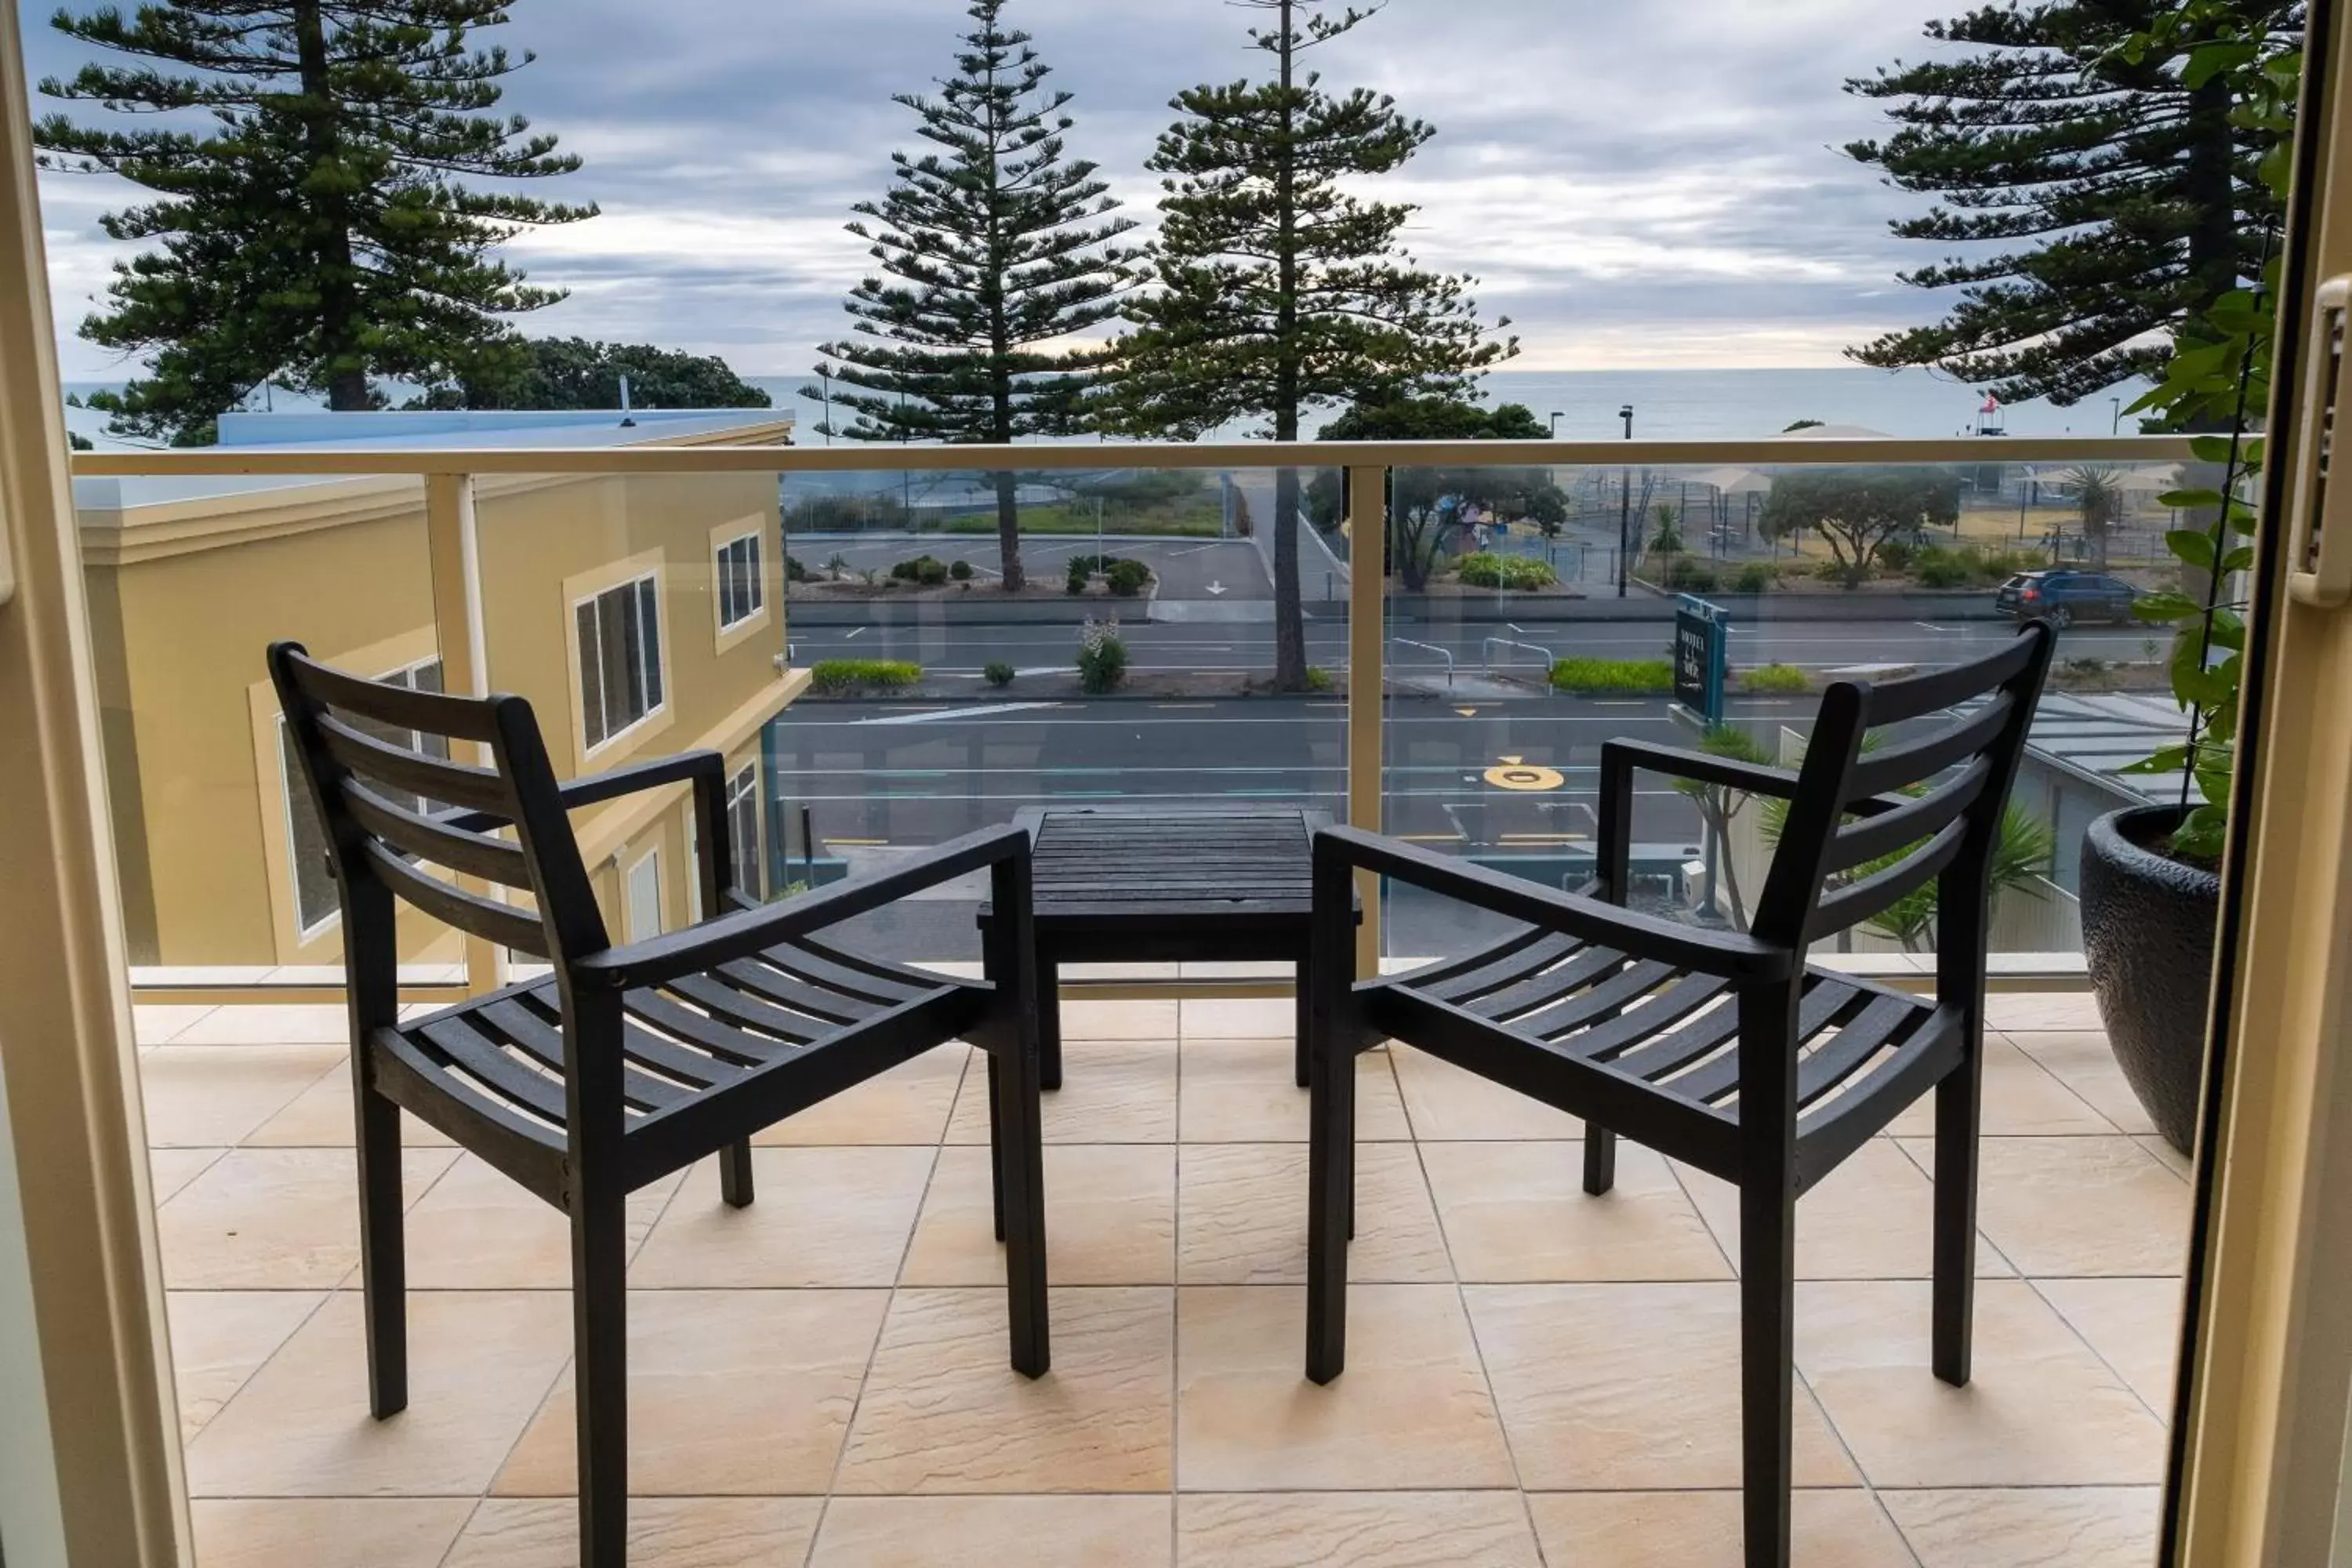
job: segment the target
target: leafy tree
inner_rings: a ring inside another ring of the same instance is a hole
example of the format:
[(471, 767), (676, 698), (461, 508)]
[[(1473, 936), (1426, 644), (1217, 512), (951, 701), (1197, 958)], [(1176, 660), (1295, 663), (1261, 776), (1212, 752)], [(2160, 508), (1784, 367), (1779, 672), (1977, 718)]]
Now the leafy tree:
[[(2225, 36), (2263, 57), (2287, 50), (2303, 26), (2301, 0), (2228, 0), (2198, 8), (2138, 0), (2011, 0), (1927, 26), (1933, 43), (1965, 49), (1848, 82), (1848, 90), (1885, 102), (1899, 128), (1887, 139), (1850, 143), (1849, 155), (1884, 169), (1891, 184), (1943, 198), (1925, 214), (1894, 223), (1898, 236), (1970, 247), (1969, 252), (1902, 275), (1904, 282), (1960, 296), (1941, 322), (1885, 335), (1849, 353), (1864, 363), (1885, 367), (1936, 364), (2011, 402), (2042, 395), (2064, 405), (2131, 375), (2161, 375), (2172, 335), (2253, 274), (2263, 230), (2279, 220), (2282, 205), (2261, 176), (2261, 163), (2282, 145), (2279, 128), (2235, 113), (2227, 74), (2205, 46)], [(2179, 27), (2147, 32), (2158, 12), (2196, 12)]]
[[(1547, 468), (1409, 468), (1391, 470), (1389, 506), (1389, 560), (1410, 593), (1423, 589), (1442, 555), (1465, 527), (1465, 512), (1475, 509), (1509, 521), (1534, 521), (1550, 535), (1566, 521), (1569, 502)], [(1466, 400), (1432, 395), (1357, 405), (1322, 426), (1318, 435), (1323, 440), (1538, 439), (1549, 431), (1524, 405), (1507, 404), (1490, 409)], [(1306, 489), (1307, 513), (1318, 528), (1335, 526), (1344, 512), (1343, 480), (1339, 470), (1318, 471)]]
[(90, 402), (113, 413), (115, 429), (190, 444), (212, 440), (215, 416), (264, 380), (323, 395), (337, 411), (381, 406), (376, 378), (435, 384), (494, 377), (519, 362), (519, 341), (500, 319), (556, 302), (563, 292), (530, 285), (492, 253), (525, 226), (574, 222), (596, 212), (463, 184), (467, 175), (508, 181), (566, 174), (580, 163), (518, 116), (494, 115), (505, 79), (533, 58), (469, 47), (474, 30), (508, 21), (506, 0), (171, 0), (123, 11), (58, 12), (52, 26), (79, 42), (140, 58), (139, 65), (89, 63), (69, 79), (45, 79), (43, 92), (131, 114), (175, 116), (164, 126), (105, 130), (51, 114), (35, 128), (44, 169), (119, 174), (156, 197), (103, 218), (110, 238), (157, 245), (116, 267), (107, 310), (84, 320), (81, 335), (105, 347), (149, 356), (150, 374)]
[[(940, 149), (917, 157), (893, 153), (893, 184), (879, 203), (860, 203), (849, 231), (866, 240), (882, 273), (861, 279), (845, 303), (856, 336), (820, 346), (833, 363), (819, 369), (853, 389), (830, 395), (856, 417), (845, 427), (819, 426), (860, 440), (1006, 444), (1024, 435), (1076, 433), (1090, 425), (1086, 397), (1109, 360), (1103, 346), (1067, 347), (1065, 342), (1116, 316), (1135, 252), (1114, 242), (1136, 225), (1119, 216), (1094, 163), (1065, 160), (1069, 92), (1042, 89), (1049, 71), (1024, 33), (1002, 26), (1003, 0), (972, 0), (955, 76), (940, 84), (940, 97), (896, 96), (919, 117), (918, 134)], [(1019, 552), (1016, 474), (994, 474), (1003, 584), (1011, 592), (1026, 585)]]
[(2122, 485), (2122, 469), (2109, 465), (2083, 465), (2066, 471), (2059, 477), (2077, 489), (2077, 504), (2093, 567), (2105, 571), (2109, 562), (2110, 529), (2125, 517), (2127, 499)]
[(1784, 426), (1783, 434), (1793, 433), (1811, 428), (1823, 427), (1824, 422), (1816, 418), (1803, 417), (1792, 421)]
[(576, 410), (619, 408), (621, 377), (628, 377), (632, 406), (653, 409), (771, 407), (770, 394), (744, 381), (719, 356), (699, 356), (651, 345), (611, 344), (573, 338), (522, 340), (511, 368), (502, 363), (497, 369), (513, 372), (499, 379), (432, 389), (410, 406)]
[[(1115, 407), (1127, 431), (1194, 437), (1231, 421), (1262, 417), (1276, 441), (1296, 440), (1309, 405), (1466, 395), (1481, 371), (1517, 352), (1516, 342), (1490, 342), (1466, 291), (1472, 279), (1422, 270), (1397, 243), (1412, 206), (1363, 199), (1359, 182), (1398, 169), (1435, 132), (1367, 89), (1335, 92), (1298, 63), (1303, 53), (1349, 32), (1374, 13), (1351, 7), (1339, 16), (1301, 12), (1296, 0), (1233, 0), (1272, 16), (1272, 27), (1248, 31), (1251, 45), (1272, 58), (1274, 79), (1194, 86), (1171, 102), (1181, 118), (1163, 133), (1147, 167), (1162, 177), (1161, 230), (1150, 253), (1158, 288), (1130, 301)], [(1307, 678), (1298, 559), (1299, 475), (1286, 468), (1276, 472), (1276, 687), (1300, 690)]]
[(1953, 527), (1958, 517), (1958, 479), (1945, 470), (1910, 468), (1845, 468), (1801, 470), (1778, 475), (1757, 521), (1759, 534), (1775, 541), (1802, 528), (1816, 528), (1829, 547), (1848, 588), (1864, 582), (1886, 542), (1930, 526)]

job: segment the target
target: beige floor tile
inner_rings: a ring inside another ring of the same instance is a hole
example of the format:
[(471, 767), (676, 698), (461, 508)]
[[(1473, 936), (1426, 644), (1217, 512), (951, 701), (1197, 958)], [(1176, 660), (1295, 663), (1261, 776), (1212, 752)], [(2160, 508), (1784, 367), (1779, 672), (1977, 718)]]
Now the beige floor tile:
[(978, 1057), (968, 1047), (952, 1046), (930, 1051), (753, 1135), (754, 1145), (936, 1144), (940, 1141), (966, 1070), (967, 1059)]
[[(1540, 1493), (1527, 1500), (1551, 1568), (1613, 1568), (1622, 1564), (1673, 1564), (1676, 1568), (1738, 1568), (1741, 1562), (1741, 1497), (1737, 1491)], [(1901, 1538), (1868, 1492), (1860, 1489), (1800, 1489), (1791, 1498), (1792, 1559), (1807, 1568), (1893, 1568), (1910, 1561)]]
[(1992, 993), (1986, 999), (1986, 1024), (2006, 1034), (2020, 1031), (2097, 1031), (2104, 1028), (2094, 994), (2086, 988), (2073, 991)]
[(1069, 1042), (1120, 1039), (1136, 1040), (1174, 1040), (1180, 1037), (1179, 1004), (1176, 1000), (1118, 1001), (1093, 999), (1063, 999), (1059, 1010), (1061, 1036), (1066, 1047)]
[[(412, 1207), (407, 1219), (407, 1258), (411, 1288), (471, 1289), (569, 1289), (571, 1279), (570, 1224), (565, 1215), (474, 1155), (466, 1154)], [(679, 1186), (684, 1173), (673, 1173), (630, 1195), (625, 1208), (631, 1247), (641, 1242)]]
[(1582, 1192), (1582, 1142), (1424, 1142), (1420, 1146), (1455, 1267), (1465, 1281), (1507, 1282), (1628, 1279), (1720, 1279), (1731, 1278), (1730, 1267), (1664, 1158), (1649, 1150), (1620, 1141), (1616, 1186), (1598, 1199)]
[(1455, 1287), (1368, 1284), (1350, 1288), (1347, 1371), (1325, 1387), (1304, 1377), (1305, 1290), (1287, 1287), (1187, 1288), (1178, 1304), (1178, 1486), (1187, 1491), (1506, 1488), (1513, 1483), (1511, 1460)]
[(478, 1496), (541, 1403), (571, 1351), (571, 1304), (565, 1292), (412, 1292), (407, 1308), (410, 1399), (407, 1410), (382, 1423), (369, 1415), (362, 1301), (349, 1290), (330, 1299), (214, 1418), (186, 1449), (189, 1486), (195, 1496)]
[[(1889, 1139), (1873, 1139), (1798, 1201), (1797, 1212), (1797, 1267), (1799, 1279), (1927, 1279), (1933, 1273), (1933, 1185), (1927, 1175)], [(1736, 1265), (1739, 1253), (1738, 1193), (1733, 1185), (1689, 1167), (1677, 1168), (1705, 1222)], [(2013, 1277), (2014, 1271), (1979, 1235), (1976, 1268), (1979, 1275)]]
[(171, 1291), (166, 1300), (183, 1440), (192, 1438), (326, 1299), (323, 1291)]
[[(1303, 1144), (1185, 1144), (1179, 1152), (1179, 1279), (1183, 1285), (1303, 1284), (1306, 1278), (1308, 1175), (1307, 1150)], [(1366, 1282), (1448, 1282), (1454, 1277), (1434, 1207), (1412, 1144), (1365, 1142), (1358, 1145), (1358, 1233), (1348, 1252), (1349, 1277)]]
[(2094, 1030), (2042, 1031), (2011, 1030), (2007, 1037), (2113, 1124), (2116, 1129), (2127, 1133), (2153, 1133), (2154, 1125), (2129, 1086), (2104, 1033)]
[[(355, 1119), (352, 1086), (347, 1071), (338, 1070), (325, 1075), (242, 1141), (247, 1147), (351, 1147), (355, 1140)], [(412, 1148), (446, 1148), (455, 1146), (446, 1136), (405, 1111), (401, 1118), (404, 1145)]]
[(468, 1499), (196, 1500), (191, 1507), (195, 1558), (201, 1568), (437, 1568), (477, 1504)]
[(1798, 1287), (1797, 1363), (1873, 1485), (1882, 1487), (2130, 1485), (2160, 1480), (2164, 1460), (2162, 1426), (2029, 1285), (2021, 1281), (1987, 1280), (1977, 1285), (1972, 1383), (1965, 1389), (1945, 1385), (1929, 1370), (1931, 1289), (1925, 1281), (1815, 1282)]
[(152, 1147), (215, 1146), (237, 1143), (325, 1075), (339, 1072), (347, 1053), (336, 1046), (161, 1047), (142, 1053), (140, 1076), (148, 1142)]
[(741, 1210), (729, 1208), (720, 1199), (716, 1161), (707, 1159), (695, 1166), (635, 1257), (629, 1279), (633, 1288), (766, 1289), (888, 1286), (897, 1276), (938, 1152), (927, 1148), (881, 1147), (820, 1149), (768, 1148), (753, 1150), (754, 1203)]
[(2036, 1281), (2036, 1288), (2160, 1417), (2169, 1419), (2175, 1401), (2175, 1378), (2184, 1303), (2183, 1286), (2179, 1279), (2065, 1279)]
[[(1057, 1285), (1164, 1285), (1173, 1282), (1176, 1149), (1172, 1144), (1048, 1146), (1044, 1152), (1050, 1279)], [(1004, 1278), (1004, 1248), (995, 1238), (988, 1149), (961, 1146), (942, 1150), (898, 1282), (917, 1286), (981, 1286), (1001, 1284)]]
[(176, 1194), (228, 1152), (222, 1148), (152, 1149), (149, 1157), (152, 1204), (159, 1206)]
[[(823, 1493), (834, 1470), (889, 1295), (884, 1290), (631, 1290), (627, 1340), (631, 1494), (642, 1496), (728, 1496)], [(499, 1473), (494, 1489), (501, 1496), (564, 1496), (576, 1489), (575, 1408), (571, 1373), (566, 1371)]]
[[(634, 1568), (745, 1568), (749, 1566), (803, 1563), (824, 1505), (814, 1498), (632, 1498), (629, 1507), (628, 1560)], [(579, 1560), (577, 1509), (572, 1498), (559, 1499), (490, 1499), (480, 1505), (442, 1568), (576, 1568)]]
[(1010, 1368), (1005, 1293), (999, 1289), (901, 1289), (897, 1293), (863, 1394), (835, 1490), (846, 1494), (1160, 1491), (1169, 1489), (1171, 1462), (1171, 1385), (1173, 1291), (1166, 1288), (1055, 1289), (1050, 1299), (1052, 1370), (1032, 1381)]
[[(1985, 1040), (1983, 1101), (1980, 1129), (1985, 1135), (2090, 1135), (2112, 1133), (2119, 1130), (2113, 1121), (2049, 1070), (2038, 1059), (1998, 1034), (1988, 1034)], [(1911, 1105), (1887, 1129), (1897, 1135), (1930, 1135), (1934, 1128), (1934, 1096), (1931, 1092)]]
[[(2191, 1203), (2190, 1188), (2127, 1137), (2099, 1138), (1989, 1138), (1981, 1141), (1979, 1223), (1982, 1232), (2017, 1268), (2031, 1278), (2094, 1275), (2152, 1276), (2177, 1273), (2183, 1266)], [(1903, 1140), (1903, 1147), (1923, 1169), (1932, 1169), (1932, 1140)]]
[(1003, 1563), (1027, 1568), (1167, 1568), (1171, 1558), (1170, 1498), (1163, 1496), (937, 1496), (878, 1498), (842, 1497), (829, 1503), (810, 1568), (926, 1568), (931, 1564)]
[(1227, 1038), (1280, 1038), (1287, 1045), (1294, 1042), (1297, 1026), (1297, 1003), (1292, 997), (1271, 998), (1187, 998), (1181, 1002), (1180, 1034), (1184, 1039)]
[(1524, 1500), (1516, 1490), (1459, 1492), (1188, 1494), (1177, 1499), (1177, 1563), (1180, 1568), (1538, 1568), (1540, 1561)]
[[(1288, 1039), (1189, 1038), (1181, 1047), (1181, 1139), (1187, 1143), (1306, 1142), (1309, 1095), (1296, 1086), (1294, 1056)], [(1385, 1052), (1371, 1052), (1357, 1058), (1356, 1131), (1359, 1142), (1402, 1141), (1412, 1136)]]
[[(1740, 1478), (1738, 1287), (1727, 1283), (1471, 1286), (1465, 1289), (1472, 1321), (1524, 1485), (1531, 1489), (1623, 1489), (1738, 1487)], [(1858, 1479), (1811, 1397), (1799, 1385), (1793, 1424), (1796, 1480), (1801, 1486), (1855, 1486)]]
[[(157, 1219), (165, 1282), (172, 1289), (331, 1289), (359, 1265), (357, 1178), (351, 1150), (236, 1149), (214, 1163), (158, 1210)], [(456, 1151), (407, 1151), (403, 1163), (410, 1205), (456, 1160)]]
[(215, 1010), (215, 1005), (152, 1004), (134, 1004), (132, 1010), (135, 1043), (142, 1047), (159, 1046), (171, 1043), (179, 1034)]
[(350, 1041), (349, 1013), (341, 1004), (257, 1004), (224, 1005), (211, 1009), (177, 1032), (171, 1042), (175, 1045), (239, 1045), (313, 1044), (348, 1046)]
[(2134, 1142), (2184, 1181), (2194, 1179), (2194, 1165), (2190, 1159), (2175, 1150), (2158, 1135), (2136, 1135)]
[[(1109, 1143), (1173, 1142), (1176, 1135), (1178, 1047), (1172, 1035), (1164, 1039), (1069, 1042), (1066, 1046), (1064, 1088), (1042, 1096), (1042, 1126), (1046, 1142)], [(985, 1144), (989, 1138), (986, 1060), (976, 1054), (957, 1096), (946, 1139), (952, 1144)]]
[(1581, 1137), (1580, 1121), (1421, 1051), (1393, 1044), (1390, 1049), (1414, 1137), (1426, 1141), (1520, 1141), (1572, 1140)]
[(1888, 1491), (1880, 1494), (1924, 1568), (2143, 1568), (2155, 1560), (2161, 1503), (2159, 1488), (2042, 1488), (2017, 1490)]

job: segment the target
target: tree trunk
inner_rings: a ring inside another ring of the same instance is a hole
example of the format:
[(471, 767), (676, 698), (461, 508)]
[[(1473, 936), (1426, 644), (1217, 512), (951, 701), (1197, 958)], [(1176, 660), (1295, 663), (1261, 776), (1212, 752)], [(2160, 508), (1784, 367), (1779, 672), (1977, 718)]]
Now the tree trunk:
[(1020, 554), (1017, 475), (1010, 471), (998, 471), (992, 476), (996, 498), (999, 544), (1003, 589), (1008, 594), (1017, 594), (1026, 586), (1025, 570)]
[[(1295, 442), (1298, 437), (1301, 379), (1297, 337), (1298, 250), (1293, 100), (1294, 41), (1291, 0), (1283, 0), (1279, 12), (1282, 121), (1275, 162), (1278, 265), (1276, 339), (1276, 368), (1274, 436), (1278, 442)], [(1296, 468), (1282, 468), (1276, 474), (1276, 515), (1272, 521), (1276, 609), (1275, 687), (1281, 691), (1303, 690), (1307, 679), (1298, 554), (1299, 479)]]
[[(363, 411), (373, 405), (364, 360), (359, 350), (360, 308), (349, 222), (341, 195), (320, 192), (310, 198), (316, 204), (318, 286), (320, 293), (318, 345), (331, 411)], [(305, 146), (313, 173), (340, 161), (340, 140), (331, 80), (321, 0), (295, 0), (292, 11), (304, 104), (302, 114)], [(331, 179), (323, 184), (339, 192), (340, 183)]]

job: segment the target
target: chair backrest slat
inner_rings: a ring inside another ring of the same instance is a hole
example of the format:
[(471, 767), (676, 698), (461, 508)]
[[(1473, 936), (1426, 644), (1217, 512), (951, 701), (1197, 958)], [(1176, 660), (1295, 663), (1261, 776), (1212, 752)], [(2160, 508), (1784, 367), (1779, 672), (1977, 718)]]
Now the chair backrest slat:
[[(346, 921), (347, 952), (369, 952), (373, 974), (389, 975), (394, 932), (387, 893), (459, 930), (558, 963), (610, 946), (541, 732), (526, 701), (514, 696), (457, 697), (356, 678), (316, 663), (298, 644), (278, 643), (269, 649), (269, 665), (306, 785), (326, 832)], [(509, 825), (515, 839), (457, 826), (438, 814), (446, 805)], [(457, 879), (500, 885), (527, 894), (528, 909), (484, 896)], [(444, 754), (458, 742), (488, 751), (488, 767), (456, 761)], [(415, 736), (418, 750), (382, 737)]]
[(467, 892), (424, 871), (408, 859), (378, 841), (369, 840), (362, 848), (373, 870), (405, 900), (446, 924), (499, 944), (547, 957), (548, 944), (542, 924), (534, 914)]
[[(1951, 900), (1983, 900), (2009, 794), (2051, 658), (2053, 633), (2034, 621), (1998, 651), (1970, 663), (1886, 683), (1838, 682), (1826, 690), (1751, 926), (1759, 939), (1800, 947), (1876, 917), (1933, 882), (1940, 927)], [(1876, 729), (1929, 721), (1929, 731), (1879, 748), (1865, 744)], [(1954, 928), (1966, 944), (1982, 942), (1983, 921), (1972, 919)]]
[(356, 779), (345, 779), (342, 787), (345, 803), (362, 826), (371, 834), (412, 857), (511, 888), (527, 889), (531, 885), (527, 859), (518, 847), (488, 836), (451, 826), (381, 796)]
[(1924, 841), (1955, 819), (1977, 799), (1991, 775), (1991, 760), (1980, 754), (1952, 776), (1916, 797), (1839, 827), (1827, 852), (1822, 868), (1829, 874), (1842, 874)]
[(321, 715), (317, 721), (320, 738), (329, 754), (352, 774), (426, 800), (503, 814), (511, 803), (495, 771), (447, 761), (386, 742), (330, 715)]

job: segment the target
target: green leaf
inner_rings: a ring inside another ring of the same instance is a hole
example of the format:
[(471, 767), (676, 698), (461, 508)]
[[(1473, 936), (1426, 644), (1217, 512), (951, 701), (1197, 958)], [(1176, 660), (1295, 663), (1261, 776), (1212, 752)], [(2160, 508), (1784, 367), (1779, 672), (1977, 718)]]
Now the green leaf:
[(2173, 744), (2160, 749), (2147, 757), (2121, 767), (2117, 772), (2127, 774), (2155, 774), (2176, 773), (2188, 771), (2189, 766), (2186, 744)]
[(2158, 497), (2158, 504), (2165, 507), (2184, 510), (2195, 510), (2204, 508), (2219, 508), (2224, 501), (2220, 490), (2210, 489), (2168, 490)]
[(2226, 464), (2240, 457), (2240, 446), (2232, 437), (2221, 435), (2202, 435), (2191, 437), (2190, 447), (2193, 457), (2201, 463)]
[(2176, 590), (2167, 589), (2146, 595), (2135, 601), (2132, 607), (2134, 615), (2141, 620), (2156, 624), (2201, 617), (2203, 614), (2202, 605)]
[(2164, 535), (2165, 544), (2175, 557), (2198, 569), (2210, 572), (2215, 559), (2215, 544), (2211, 534), (2200, 530), (2171, 530)]

